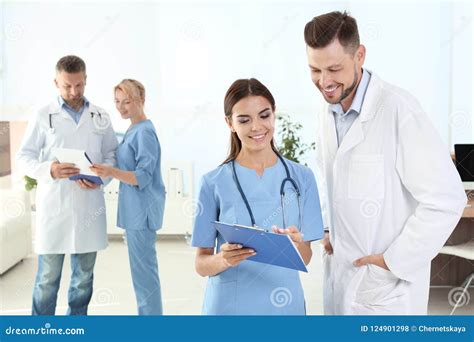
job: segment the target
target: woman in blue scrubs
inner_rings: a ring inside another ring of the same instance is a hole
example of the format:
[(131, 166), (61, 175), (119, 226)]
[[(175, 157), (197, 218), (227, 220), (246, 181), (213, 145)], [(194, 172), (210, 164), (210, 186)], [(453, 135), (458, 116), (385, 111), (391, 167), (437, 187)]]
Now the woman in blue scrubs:
[(142, 84), (136, 80), (126, 79), (115, 87), (115, 104), (123, 119), (129, 119), (131, 124), (117, 150), (117, 168), (104, 165), (93, 165), (92, 170), (101, 177), (113, 177), (120, 180), (118, 212), (117, 226), (126, 230), (129, 259), (138, 308), (139, 315), (162, 315), (162, 304), (161, 291), (155, 245), (156, 241), (156, 231), (162, 227), (165, 198), (165, 190), (161, 174), (161, 147), (154, 126), (147, 118), (144, 112), (145, 90)]
[[(274, 232), (289, 235), (298, 249), (305, 263), (309, 263), (312, 256), (311, 241), (323, 238), (323, 229), (317, 185), (312, 171), (308, 168), (279, 156), (273, 137), (275, 128), (275, 101), (268, 89), (256, 79), (242, 79), (234, 82), (226, 93), (224, 102), (225, 118), (231, 133), (231, 146), (229, 155), (222, 165), (203, 176), (199, 196), (200, 209), (195, 218), (192, 245), (198, 247), (195, 262), (197, 272), (202, 276), (209, 276), (202, 312), (208, 315), (302, 315), (306, 314), (304, 295), (298, 271), (271, 265), (245, 260), (257, 252), (239, 245), (226, 243), (211, 222), (216, 221), (250, 226), (254, 223), (261, 228), (272, 228)], [(300, 198), (290, 181), (285, 183), (285, 200), (281, 201), (280, 190), (282, 182), (287, 176), (285, 165), (300, 191)], [(246, 206), (244, 195), (251, 209)], [(243, 195), (239, 192), (238, 183), (241, 188)]]

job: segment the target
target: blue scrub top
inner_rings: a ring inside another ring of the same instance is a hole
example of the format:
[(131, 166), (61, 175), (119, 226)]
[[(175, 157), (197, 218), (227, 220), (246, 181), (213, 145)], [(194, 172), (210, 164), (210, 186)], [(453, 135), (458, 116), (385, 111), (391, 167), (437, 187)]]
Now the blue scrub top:
[[(208, 279), (203, 308), (203, 314), (214, 315), (305, 315), (304, 295), (298, 271), (247, 260)], [(220, 252), (220, 246), (225, 242), (211, 222), (216, 220), (221, 222), (251, 225), (250, 217), (233, 178), (231, 164), (227, 163), (203, 176), (199, 196), (199, 209), (195, 219), (192, 243), (193, 247), (212, 248), (217, 247), (216, 253)], [(271, 230), (272, 225), (283, 226), (280, 196), (280, 186), (286, 175), (283, 163), (279, 160), (274, 166), (266, 168), (263, 175), (259, 176), (255, 170), (244, 167), (235, 162), (236, 172), (242, 187), (251, 207), (257, 225)], [(309, 168), (285, 159), (290, 171), (290, 175), (298, 184), (301, 194), (302, 228), (303, 238), (306, 242), (323, 238), (323, 227), (317, 186), (313, 173)], [(293, 189), (290, 183), (286, 182), (285, 218), (288, 226), (293, 225), (298, 226), (298, 203)]]
[(122, 170), (135, 172), (138, 185), (132, 185), (120, 182), (118, 205), (118, 213), (117, 226), (126, 229), (140, 230), (144, 229), (157, 230), (162, 227), (165, 201), (165, 189), (161, 174), (161, 151), (160, 144), (153, 123), (149, 120), (145, 120), (131, 126), (124, 136), (123, 140), (119, 145), (117, 149), (117, 160), (118, 168)]

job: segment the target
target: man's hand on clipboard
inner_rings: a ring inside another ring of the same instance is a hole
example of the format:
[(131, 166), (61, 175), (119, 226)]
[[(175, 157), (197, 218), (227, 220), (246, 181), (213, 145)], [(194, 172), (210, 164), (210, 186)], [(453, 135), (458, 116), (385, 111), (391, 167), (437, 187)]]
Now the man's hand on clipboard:
[(80, 169), (75, 166), (77, 165), (70, 163), (59, 163), (58, 161), (54, 161), (51, 165), (51, 169), (50, 172), (53, 179), (69, 178), (70, 177), (79, 174)]
[(95, 189), (100, 187), (100, 185), (98, 184), (96, 184), (85, 179), (79, 179), (75, 181), (81, 188), (86, 189)]

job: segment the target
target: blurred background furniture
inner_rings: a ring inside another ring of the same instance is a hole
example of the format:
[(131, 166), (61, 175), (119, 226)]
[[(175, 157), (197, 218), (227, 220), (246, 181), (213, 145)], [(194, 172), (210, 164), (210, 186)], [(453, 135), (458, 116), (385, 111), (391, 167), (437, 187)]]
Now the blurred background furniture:
[(31, 233), (31, 210), (30, 197), (29, 193), (24, 190), (16, 189), (0, 189), (0, 274), (4, 273), (31, 253), (32, 240)]
[[(162, 174), (166, 192), (166, 199), (163, 226), (158, 232), (158, 235), (174, 235), (187, 236), (191, 234), (194, 213), (200, 209), (199, 204), (193, 197), (194, 184), (193, 165), (191, 162), (176, 161), (170, 161), (162, 163)], [(123, 235), (124, 230), (116, 227), (119, 186), (119, 181), (114, 179), (104, 188), (104, 194), (106, 206), (107, 220), (107, 231), (108, 235)]]

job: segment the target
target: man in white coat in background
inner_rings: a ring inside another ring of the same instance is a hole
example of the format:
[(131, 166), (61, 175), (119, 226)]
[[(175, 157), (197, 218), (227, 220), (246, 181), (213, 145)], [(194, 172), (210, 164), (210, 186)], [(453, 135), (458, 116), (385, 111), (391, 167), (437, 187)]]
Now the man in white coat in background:
[(364, 68), (365, 47), (360, 44), (356, 20), (346, 13), (332, 12), (316, 17), (307, 23), (304, 32), (312, 80), (329, 105), (328, 111), (318, 114), (319, 124), (317, 149), (319, 153), (320, 182), (328, 193), (322, 195), (327, 208), (323, 214), (327, 231), (324, 240), (324, 310), (326, 314), (380, 315), (385, 314), (427, 314), (430, 276), (430, 262), (438, 253), (458, 222), (466, 204), (466, 197), (461, 181), (445, 145), (415, 98), (405, 91), (385, 82), (374, 73)]
[(115, 161), (115, 153), (118, 143), (109, 118), (105, 111), (89, 102), (84, 96), (86, 81), (86, 67), (84, 61), (76, 56), (66, 56), (57, 61), (55, 83), (60, 95), (53, 102), (39, 110), (36, 116), (30, 121), (20, 149), (17, 155), (17, 159), (25, 174), (37, 180), (37, 194), (35, 251), (38, 255), (38, 268), (33, 292), (32, 315), (54, 315), (65, 254), (70, 254), (72, 272), (68, 294), (68, 315), (86, 315), (93, 288), (93, 272), (97, 251), (107, 247), (105, 202), (101, 186), (83, 179), (74, 181), (67, 179), (80, 171), (73, 164), (59, 163), (54, 156), (54, 148), (66, 148), (84, 150), (93, 162), (113, 165)]

